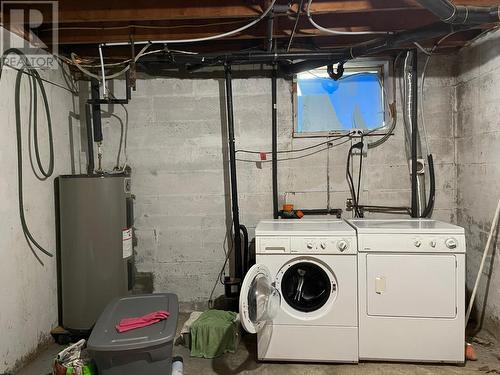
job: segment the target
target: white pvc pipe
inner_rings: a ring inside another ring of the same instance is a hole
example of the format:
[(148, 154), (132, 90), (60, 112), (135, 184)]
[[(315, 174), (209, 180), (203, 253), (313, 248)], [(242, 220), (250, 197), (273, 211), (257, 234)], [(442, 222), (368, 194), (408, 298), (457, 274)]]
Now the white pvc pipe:
[[(194, 38), (190, 39), (157, 40), (153, 41), (152, 42), (153, 43), (168, 44), (186, 43), (190, 43), (210, 41), (228, 37), (239, 33), (253, 26), (258, 23), (267, 16), (274, 6), (277, 0), (273, 0), (269, 7), (262, 13), (259, 17), (248, 24), (237, 29), (224, 33), (207, 37)], [(129, 45), (131, 42), (114, 42), (110, 43), (103, 43), (107, 46), (118, 46)], [(140, 44), (151, 43), (149, 42), (139, 41), (134, 43), (137, 45)]]
[(108, 95), (106, 84), (106, 80), (105, 69), (103, 54), (102, 48), (102, 44), (100, 44), (99, 47), (99, 52), (101, 67), (102, 80), (103, 88), (103, 95), (105, 99), (109, 96)]
[(309, 0), (306, 13), (310, 23), (317, 29), (325, 33), (336, 35), (371, 35), (375, 34), (390, 35), (392, 32), (380, 31), (361, 31), (357, 32), (353, 31), (342, 31), (326, 28), (316, 23), (313, 19), (311, 13), (311, 8), (312, 0)]
[(496, 210), (490, 230), (489, 236), (484, 250), (482, 259), (473, 290), (469, 303), (466, 315), (465, 326), (467, 326), (473, 306), (478, 287), (480, 279), (481, 279), (482, 273), (484, 266), (493, 237), (493, 235), (495, 232), (497, 225), (500, 212), (500, 201), (499, 199)]

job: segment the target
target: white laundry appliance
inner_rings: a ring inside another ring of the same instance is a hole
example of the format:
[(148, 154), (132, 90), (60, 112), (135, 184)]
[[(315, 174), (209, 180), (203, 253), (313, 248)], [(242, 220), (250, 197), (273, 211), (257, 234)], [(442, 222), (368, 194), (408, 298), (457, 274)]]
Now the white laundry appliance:
[(465, 299), (465, 256), (466, 246), (463, 228), (429, 219), (385, 220), (356, 219), (347, 221), (357, 230), (358, 240), (359, 325), (359, 360), (410, 361), (460, 363), (464, 363)]
[(356, 232), (343, 220), (270, 220), (260, 222), (256, 228), (256, 264), (248, 272), (243, 282), (240, 297), (240, 316), (243, 327), (250, 333), (257, 333), (259, 360), (315, 362), (358, 362), (357, 273), (357, 251)]

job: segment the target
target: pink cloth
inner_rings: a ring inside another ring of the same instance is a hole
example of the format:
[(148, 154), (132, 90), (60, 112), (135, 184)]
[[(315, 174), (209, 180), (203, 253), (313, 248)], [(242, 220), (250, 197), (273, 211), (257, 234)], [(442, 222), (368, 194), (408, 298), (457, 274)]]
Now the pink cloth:
[(146, 327), (157, 323), (163, 320), (168, 318), (170, 314), (168, 311), (157, 311), (140, 317), (128, 318), (122, 319), (118, 325), (116, 325), (116, 330), (120, 333), (126, 332), (135, 329)]

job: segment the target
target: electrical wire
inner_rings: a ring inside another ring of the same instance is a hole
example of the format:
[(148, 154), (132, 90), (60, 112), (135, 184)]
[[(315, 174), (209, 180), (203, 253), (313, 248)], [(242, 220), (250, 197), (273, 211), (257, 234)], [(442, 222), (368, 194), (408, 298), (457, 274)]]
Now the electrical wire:
[[(357, 196), (358, 205), (359, 207), (360, 193), (361, 183), (362, 175), (363, 157), (363, 148), (360, 149), (360, 155), (359, 153), (360, 159), (359, 166), (358, 177)], [(360, 142), (363, 143), (363, 138), (362, 136)]]
[(120, 104), (122, 107), (125, 113), (125, 125), (124, 140), (123, 147), (124, 161), (122, 169), (122, 171), (125, 171), (128, 164), (128, 158), (127, 149), (128, 139), (129, 119), (129, 114), (127, 109), (125, 105), (124, 104)]
[[(194, 43), (199, 42), (210, 41), (228, 37), (239, 33), (248, 29), (252, 27), (258, 23), (268, 15), (274, 7), (276, 0), (273, 0), (269, 7), (263, 12), (260, 16), (249, 23), (239, 28), (224, 33), (206, 37), (186, 39), (179, 39), (154, 41), (154, 43), (172, 44), (187, 43)], [(113, 43), (106, 43), (105, 46), (118, 46), (129, 45), (131, 42), (117, 42)], [(143, 44), (146, 42), (142, 42), (139, 41), (134, 44)]]
[[(69, 87), (64, 87), (64, 86), (60, 84), (41, 77), (42, 76), (39, 76), (40, 80), (47, 83), (52, 85), (70, 92), (71, 93), (75, 95), (78, 95), (78, 91), (68, 86)], [(1, 64), (1, 66), (5, 66), (15, 70), (19, 72), (21, 71), (23, 74), (32, 77), (36, 77), (32, 74), (22, 69), (9, 64), (5, 62)]]
[(289, 41), (287, 45), (286, 52), (288, 53), (291, 47), (297, 29), (301, 14), (304, 0), (300, 0), (300, 2), (298, 6), (297, 14), (293, 29), (291, 34), (290, 37)]
[[(328, 138), (328, 140), (317, 144), (305, 147), (300, 149), (286, 150), (277, 151), (278, 154), (290, 153), (301, 152), (309, 150), (329, 143), (343, 138), (350, 137), (354, 134), (350, 131), (349, 133), (337, 136), (333, 136)], [(238, 153), (259, 154), (264, 154), (268, 155), (272, 154), (272, 151), (258, 152), (260, 151), (251, 150), (239, 149), (234, 152)]]
[[(113, 63), (105, 63), (104, 65), (106, 68), (110, 67), (121, 66), (132, 62), (134, 59), (130, 58), (125, 60)], [(173, 52), (181, 54), (192, 55), (198, 55), (198, 53), (196, 52), (182, 50), (172, 49), (168, 49), (168, 52)], [(153, 54), (165, 53), (167, 49), (159, 49), (143, 53), (141, 57)], [(79, 66), (85, 68), (99, 68), (103, 65), (100, 64), (83, 64), (78, 62)], [(73, 59), (69, 59), (63, 56), (56, 56), (60, 59), (69, 65), (74, 65)], [(75, 58), (81, 59), (75, 53)]]
[[(346, 164), (346, 178), (351, 195), (352, 202), (355, 215), (356, 218), (362, 218), (363, 214), (360, 209), (358, 200), (359, 196), (361, 177), (362, 160), (363, 156), (362, 154), (364, 143), (361, 141), (352, 145), (349, 149)], [(358, 194), (356, 194), (356, 190), (354, 184), (353, 178), (351, 172), (351, 160), (353, 151), (355, 148), (360, 150), (360, 167), (358, 179)]]
[[(22, 230), (28, 244), (38, 261), (42, 263), (32, 246), (33, 245), (46, 255), (52, 258), (53, 254), (41, 246), (36, 240), (30, 231), (26, 220), (24, 208), (23, 183), (22, 129), (21, 110), (21, 84), (25, 69), (28, 69), (33, 90), (30, 94), (30, 107), (33, 111), (30, 116), (33, 120), (33, 139), (37, 164), (40, 173), (43, 179), (47, 179), (53, 174), (54, 168), (54, 152), (52, 128), (52, 124), (48, 99), (43, 82), (37, 70), (32, 67), (29, 61), (22, 51), (16, 48), (12, 48), (5, 51), (1, 57), (0, 66), (0, 82), (2, 74), (4, 63), (7, 56), (11, 54), (15, 54), (22, 60), (24, 67), (18, 70), (15, 85), (15, 105), (17, 156), (18, 188), (18, 204)], [(49, 160), (48, 167), (44, 169), (39, 152), (37, 126), (37, 95), (36, 86), (39, 86), (43, 101), (47, 122), (47, 128), (49, 144)]]
[[(75, 53), (71, 53), (71, 60), (74, 65), (83, 73), (90, 77), (94, 78), (100, 81), (104, 79), (111, 80), (111, 79), (119, 77), (130, 69), (130, 65), (128, 65), (118, 72), (114, 73), (109, 76), (102, 75), (98, 75), (91, 72), (82, 66), (76, 61), (77, 57)], [(145, 46), (140, 51), (133, 60), (135, 63), (141, 57), (145, 54), (146, 50), (151, 46), (151, 42)], [(101, 67), (101, 65), (98, 66)]]
[[(306, 157), (311, 156), (330, 149), (344, 144), (350, 141), (350, 139), (348, 139), (344, 141), (336, 144), (332, 144), (330, 140), (329, 142), (329, 146), (325, 148), (319, 149), (307, 154), (293, 157), (283, 158), (276, 160), (279, 162), (295, 160), (301, 159)], [(267, 163), (272, 162), (272, 158), (271, 160), (258, 160), (242, 159), (238, 158), (235, 160), (240, 162), (259, 163)]]
[[(229, 239), (229, 233), (233, 239), (232, 235), (233, 231), (232, 230), (234, 222), (232, 220), (230, 228), (226, 230), (226, 231), (223, 243), (223, 248), (225, 256), (225, 260), (211, 291), (208, 301), (209, 307), (210, 309), (213, 308), (213, 296), (217, 287), (218, 283), (224, 285), (222, 278), (228, 262), (231, 255), (234, 247), (232, 241), (229, 245), (228, 237)], [(228, 246), (228, 250), (226, 252), (226, 246)]]
[(109, 30), (117, 30), (140, 29), (159, 29), (168, 30), (172, 29), (195, 28), (200, 28), (214, 26), (219, 26), (235, 24), (239, 24), (247, 22), (247, 20), (238, 20), (234, 21), (230, 21), (210, 23), (194, 25), (170, 25), (166, 26), (158, 25), (149, 25), (131, 24), (123, 26), (114, 26), (92, 27), (59, 27), (49, 28), (41, 30), (42, 32), (53, 31), (90, 30), (96, 30), (100, 31)]
[(361, 31), (357, 32), (347, 31), (342, 31), (326, 28), (316, 23), (313, 19), (311, 13), (311, 5), (313, 0), (309, 0), (306, 14), (310, 22), (314, 27), (320, 31), (331, 34), (338, 35), (372, 35), (376, 34), (387, 35), (391, 35), (393, 32), (379, 31)]
[(399, 60), (401, 56), (402, 52), (400, 52), (394, 60), (393, 67), (393, 94), (394, 98), (393, 103), (389, 104), (390, 111), (392, 120), (391, 124), (383, 136), (375, 141), (368, 144), (368, 149), (376, 148), (384, 143), (389, 139), (397, 125), (397, 103), (396, 99), (397, 95), (397, 68)]
[(430, 55), (430, 52), (424, 48), (421, 44), (417, 42), (413, 42), (416, 47), (423, 53), (426, 55)]
[[(107, 173), (111, 174), (116, 173), (124, 173), (128, 165), (128, 156), (127, 151), (128, 137), (129, 119), (129, 115), (128, 111), (126, 107), (122, 102), (120, 105), (123, 109), (125, 113), (125, 123), (119, 116), (114, 113), (108, 112), (109, 116), (116, 118), (120, 124), (121, 131), (120, 132), (120, 138), (119, 147), (116, 160), (116, 163), (113, 171)], [(122, 166), (120, 166), (121, 155), (123, 152), (124, 158), (124, 162)], [(112, 99), (118, 99), (110, 91), (110, 95)], [(100, 112), (104, 112), (102, 108)]]
[[(242, 27), (228, 32), (207, 37), (199, 38), (175, 40), (171, 40), (155, 41), (155, 43), (171, 44), (184, 43), (191, 43), (215, 40), (231, 36), (241, 32), (253, 26), (266, 17), (273, 8), (276, 0), (273, 0), (270, 6), (256, 19)], [(71, 52), (71, 59), (73, 64), (83, 73), (93, 78), (104, 81), (107, 79), (109, 80), (117, 77), (123, 74), (130, 69), (130, 65), (128, 65), (121, 70), (109, 76), (102, 75), (102, 77), (91, 72), (79, 64), (76, 60), (76, 55)], [(142, 44), (146, 43), (146, 45), (132, 61), (136, 62), (142, 57), (147, 49), (153, 43), (149, 42), (135, 42), (135, 44)], [(104, 43), (100, 46), (116, 46), (129, 45), (131, 42), (120, 42), (116, 43)], [(104, 69), (103, 62), (100, 66)]]

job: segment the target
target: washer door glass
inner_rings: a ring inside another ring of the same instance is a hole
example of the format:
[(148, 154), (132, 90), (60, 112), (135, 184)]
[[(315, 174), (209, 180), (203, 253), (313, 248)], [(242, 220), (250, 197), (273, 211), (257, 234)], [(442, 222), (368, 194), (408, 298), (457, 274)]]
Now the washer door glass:
[(290, 307), (302, 312), (312, 312), (317, 310), (326, 304), (329, 299), (331, 292), (331, 281), (329, 277), (322, 267), (314, 263), (308, 262), (300, 262), (289, 267), (283, 275), (281, 282), (281, 293), (284, 299)]
[(240, 306), (241, 322), (246, 331), (250, 333), (256, 333), (268, 322), (272, 321), (279, 311), (281, 299), (279, 292), (273, 285), (272, 279), (269, 270), (264, 265), (255, 264), (248, 272), (243, 282), (240, 297)]

